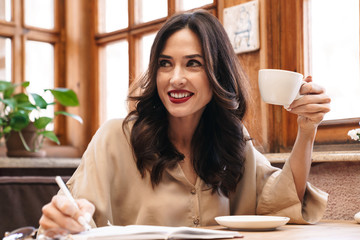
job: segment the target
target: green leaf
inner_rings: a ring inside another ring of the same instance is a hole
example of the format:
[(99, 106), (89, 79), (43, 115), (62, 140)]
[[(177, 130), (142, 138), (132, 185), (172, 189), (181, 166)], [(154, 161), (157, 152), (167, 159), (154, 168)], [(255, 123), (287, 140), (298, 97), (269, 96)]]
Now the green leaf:
[(29, 102), (25, 103), (18, 104), (18, 106), (17, 106), (19, 110), (23, 110), (28, 111), (36, 110), (37, 109), (36, 106), (35, 106)]
[(30, 83), (28, 82), (24, 82), (16, 84), (14, 84), (10, 82), (4, 81), (0, 81), (0, 92), (3, 92), (3, 97), (4, 99), (11, 98), (12, 94), (13, 94), (16, 87), (21, 86), (25, 88), (29, 86)]
[(10, 133), (11, 129), (12, 130), (10, 126), (8, 126), (4, 128), (3, 131), (5, 134)]
[(63, 111), (57, 111), (54, 113), (56, 117), (58, 115), (63, 115), (71, 117), (78, 121), (82, 124), (83, 122), (82, 118), (79, 116), (75, 114), (73, 114)]
[(73, 90), (65, 88), (57, 88), (55, 89), (46, 89), (49, 90), (53, 94), (55, 98), (61, 105), (66, 106), (78, 106), (79, 104), (79, 102), (76, 94)]
[(11, 87), (7, 89), (4, 91), (4, 99), (6, 99), (11, 98), (12, 94), (14, 93), (15, 87)]
[(10, 124), (9, 124), (14, 131), (19, 131), (27, 126), (29, 126), (28, 125), (30, 121), (27, 113), (23, 111), (19, 111), (14, 113), (9, 116), (10, 118)]
[(38, 129), (43, 129), (51, 122), (52, 122), (53, 119), (48, 117), (41, 117), (37, 119), (36, 119), (34, 123), (34, 126)]
[(24, 82), (23, 81), (20, 85), (25, 88), (27, 88), (30, 84), (30, 82), (28, 81)]
[(6, 99), (2, 100), (0, 98), (0, 101), (2, 101), (5, 105), (10, 107), (11, 109), (15, 109), (17, 105), (15, 100), (13, 99)]
[(18, 103), (22, 103), (29, 102), (29, 99), (27, 95), (23, 93), (20, 93), (13, 96), (13, 97)]
[(44, 131), (42, 132), (37, 133), (41, 135), (42, 135), (47, 138), (56, 143), (57, 143), (59, 146), (60, 142), (57, 137), (54, 133), (55, 132), (49, 131)]
[(11, 82), (0, 80), (0, 91), (2, 92), (6, 90), (11, 88), (13, 89), (19, 86), (21, 86), (25, 88), (29, 86), (30, 83), (28, 82), (24, 82), (16, 84), (11, 83)]
[(7, 89), (11, 87), (12, 87), (12, 83), (7, 81), (0, 81), (0, 92), (3, 92)]
[(48, 105), (46, 101), (39, 95), (34, 93), (31, 93), (32, 96), (35, 102), (36, 106), (38, 106), (42, 109), (46, 109)]

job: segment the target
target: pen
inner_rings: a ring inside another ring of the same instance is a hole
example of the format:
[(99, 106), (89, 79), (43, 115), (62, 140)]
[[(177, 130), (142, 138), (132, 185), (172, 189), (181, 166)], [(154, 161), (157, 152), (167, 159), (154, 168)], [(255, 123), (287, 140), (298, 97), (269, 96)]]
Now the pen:
[[(56, 176), (55, 179), (55, 180), (60, 188), (68, 199), (69, 200), (70, 200), (75, 207), (79, 210), (79, 208), (75, 200), (71, 194), (67, 187), (60, 176)], [(91, 229), (91, 226), (86, 222), (84, 217), (80, 216), (77, 221), (83, 226), (85, 227), (86, 231)]]

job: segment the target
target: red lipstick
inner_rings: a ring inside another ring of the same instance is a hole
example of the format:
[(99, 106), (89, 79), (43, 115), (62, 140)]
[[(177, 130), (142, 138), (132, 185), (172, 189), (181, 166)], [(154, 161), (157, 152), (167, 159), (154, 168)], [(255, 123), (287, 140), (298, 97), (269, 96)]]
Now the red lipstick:
[(173, 90), (168, 92), (169, 99), (172, 103), (179, 104), (183, 103), (189, 100), (193, 95), (194, 94), (190, 92), (185, 90)]

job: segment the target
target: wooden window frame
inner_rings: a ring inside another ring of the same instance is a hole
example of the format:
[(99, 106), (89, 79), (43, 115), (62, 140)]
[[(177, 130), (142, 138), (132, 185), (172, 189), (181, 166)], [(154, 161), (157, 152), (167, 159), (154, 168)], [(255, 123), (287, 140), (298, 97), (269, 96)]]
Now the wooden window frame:
[[(12, 43), (12, 62), (11, 66), (12, 78), (12, 82), (18, 83), (26, 81), (25, 72), (25, 61), (26, 41), (37, 41), (52, 44), (54, 48), (54, 87), (66, 87), (65, 74), (65, 41), (64, 36), (65, 12), (65, 0), (54, 0), (54, 29), (45, 29), (32, 26), (26, 25), (25, 20), (25, 0), (13, 0), (11, 7), (11, 21), (0, 21), (0, 36), (10, 38)], [(46, 141), (44, 148), (48, 156), (62, 156), (68, 153), (72, 156), (77, 156), (79, 151), (69, 144), (69, 136), (65, 130), (68, 126), (64, 116), (58, 116), (55, 120), (55, 131), (61, 143), (62, 143), (61, 147), (54, 146), (50, 141)], [(5, 156), (6, 151), (4, 146), (0, 147), (0, 156)]]
[[(66, 110), (84, 117), (83, 125), (67, 118), (59, 119), (61, 127), (55, 129), (60, 138), (62, 145), (47, 148), (48, 157), (80, 157), (83, 153), (94, 134), (100, 126), (100, 96), (98, 91), (101, 84), (99, 75), (102, 71), (99, 65), (99, 49), (109, 43), (124, 39), (128, 40), (129, 52), (129, 85), (139, 73), (140, 62), (138, 41), (141, 35), (159, 30), (167, 17), (145, 23), (135, 24), (135, 6), (133, 0), (129, 0), (128, 12), (129, 27), (109, 33), (97, 33), (97, 0), (55, 0), (58, 14), (55, 23), (55, 31), (38, 29), (31, 27), (26, 27), (27, 31), (26, 36), (21, 35), (23, 30), (21, 19), (23, 0), (14, 0), (14, 7), (12, 17), (16, 22), (8, 22), (0, 21), (0, 35), (12, 38), (12, 76), (15, 82), (21, 82), (24, 78), (24, 45), (26, 39), (44, 41), (54, 44), (56, 57), (55, 70), (56, 85), (62, 85), (72, 89), (79, 94), (80, 108)], [(245, 120), (246, 126), (253, 137), (256, 147), (263, 152), (289, 152), (295, 140), (297, 131), (296, 116), (287, 112), (281, 107), (266, 104), (262, 102), (258, 89), (258, 70), (262, 68), (274, 68), (285, 69), (305, 73), (309, 72), (306, 50), (309, 44), (307, 31), (304, 31), (304, 16), (307, 12), (306, 0), (293, 1), (283, 0), (259, 0), (260, 14), (260, 50), (237, 55), (245, 71), (249, 75), (250, 92), (253, 101)], [(358, 127), (359, 118), (331, 121), (324, 121), (319, 127), (316, 140), (315, 150), (358, 149), (359, 143), (350, 140), (346, 135), (348, 130)], [(250, 0), (215, 0), (213, 4), (201, 7), (210, 11), (222, 21), (224, 8), (247, 2)], [(177, 7), (177, 0), (168, 0), (168, 16), (174, 14)]]
[[(308, 0), (291, 1), (281, 0), (268, 0), (260, 2), (263, 4), (262, 24), (263, 26), (261, 33), (264, 37), (266, 35), (264, 57), (265, 61), (261, 61), (260, 68), (274, 68), (283, 69), (300, 72), (307, 74), (310, 72), (310, 66), (309, 51), (311, 51), (309, 44), (308, 17), (309, 7)], [(266, 136), (265, 140), (262, 145), (262, 149), (266, 152), (289, 152), (295, 142), (297, 131), (297, 117), (289, 113), (281, 107), (269, 105), (263, 111), (268, 120), (266, 132), (263, 136)], [(359, 143), (351, 140), (347, 135), (348, 130), (358, 127), (360, 118), (355, 118), (351, 119), (331, 120), (324, 120), (318, 128), (314, 147), (315, 151), (355, 150), (359, 148)]]
[[(140, 62), (137, 56), (139, 56), (140, 47), (138, 43), (141, 36), (158, 31), (169, 16), (173, 15), (176, 11), (178, 5), (176, 0), (168, 0), (168, 16), (151, 21), (143, 23), (136, 23), (135, 19), (136, 5), (136, 1), (132, 0), (128, 0), (128, 27), (123, 29), (107, 33), (99, 33), (97, 30), (97, 24), (95, 24), (95, 41), (98, 47), (103, 46), (107, 44), (115, 41), (124, 40), (128, 40), (129, 52), (129, 86), (135, 78), (141, 74), (139, 71), (140, 66)], [(216, 12), (218, 0), (214, 0), (214, 3), (207, 5), (201, 8), (211, 11)], [(94, 3), (95, 12), (97, 12), (97, 1), (95, 0)]]

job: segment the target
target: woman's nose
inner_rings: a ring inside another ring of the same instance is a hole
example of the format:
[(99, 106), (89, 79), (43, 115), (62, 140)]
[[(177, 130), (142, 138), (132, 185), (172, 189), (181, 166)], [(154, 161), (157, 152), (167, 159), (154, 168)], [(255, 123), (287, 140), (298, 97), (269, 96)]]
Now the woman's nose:
[(185, 85), (186, 81), (186, 77), (182, 68), (181, 67), (178, 67), (174, 68), (174, 69), (172, 77), (171, 75), (170, 84), (171, 84), (175, 87), (180, 87), (184, 85)]

